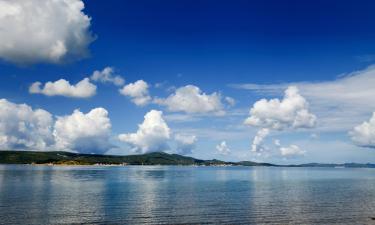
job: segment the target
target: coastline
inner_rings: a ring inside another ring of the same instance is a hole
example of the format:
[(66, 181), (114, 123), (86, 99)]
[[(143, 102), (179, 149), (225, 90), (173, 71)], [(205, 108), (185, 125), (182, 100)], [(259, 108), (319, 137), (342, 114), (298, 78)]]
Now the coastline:
[(82, 154), (67, 152), (58, 152), (22, 151), (0, 151), (0, 164), (17, 164), (41, 166), (137, 166), (190, 166), (199, 167), (204, 166), (227, 167), (237, 166), (254, 167), (254, 166), (261, 167), (315, 167), (340, 168), (375, 168), (375, 164), (371, 163), (309, 163), (293, 165), (294, 164), (282, 165), (269, 163), (248, 161), (231, 162), (223, 161), (215, 159), (207, 160), (198, 159), (191, 157), (174, 154), (170, 154), (162, 152), (156, 152), (138, 155), (128, 155), (124, 156), (106, 155)]

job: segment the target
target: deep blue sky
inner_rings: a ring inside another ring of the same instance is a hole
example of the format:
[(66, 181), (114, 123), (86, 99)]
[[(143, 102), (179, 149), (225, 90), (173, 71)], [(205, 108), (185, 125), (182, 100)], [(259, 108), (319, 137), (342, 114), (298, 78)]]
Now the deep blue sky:
[[(84, 12), (92, 18), (90, 29), (97, 39), (89, 46), (91, 57), (62, 65), (42, 64), (19, 66), (4, 62), (0, 63), (0, 96), (16, 103), (26, 103), (35, 107), (41, 107), (57, 115), (69, 114), (76, 108), (86, 111), (92, 108), (102, 106), (110, 112), (114, 133), (133, 132), (142, 120), (144, 114), (156, 106), (136, 107), (123, 96), (119, 96), (116, 88), (110, 88), (104, 85), (99, 87), (97, 96), (89, 99), (73, 99), (61, 97), (48, 97), (40, 95), (30, 95), (27, 90), (30, 84), (36, 81), (47, 82), (63, 78), (75, 83), (95, 71), (111, 65), (129, 83), (141, 79), (151, 84), (165, 82), (166, 87), (171, 86), (179, 87), (190, 84), (198, 85), (205, 93), (220, 92), (237, 100), (237, 110), (249, 109), (255, 101), (264, 96), (248, 91), (231, 88), (229, 84), (253, 83), (262, 84), (301, 82), (334, 81), (341, 75), (366, 68), (375, 61), (375, 1), (248, 1), (211, 1), (177, 0), (165, 1), (141, 0), (137, 1), (91, 0), (85, 2)], [(207, 158), (218, 157), (212, 154), (217, 140), (207, 140), (197, 146), (194, 156)], [(238, 147), (243, 150), (248, 147), (254, 132), (250, 130), (248, 138), (232, 144), (234, 153)], [(165, 96), (170, 93), (156, 88), (152, 95)], [(221, 124), (214, 119), (201, 122), (206, 127), (211, 127), (211, 123)], [(370, 150), (362, 150), (367, 153), (360, 156), (357, 161), (363, 161)], [(347, 132), (341, 132), (339, 140), (344, 140)], [(175, 127), (190, 127), (196, 125), (184, 125), (176, 124)], [(305, 160), (320, 160), (319, 156)], [(235, 123), (241, 124), (242, 119), (238, 118)]]
[[(37, 74), (39, 80), (49, 80), (63, 76), (78, 79), (94, 70), (110, 65), (116, 67), (120, 73), (126, 74), (127, 80), (143, 78), (153, 82), (169, 81), (177, 86), (192, 83), (206, 85), (209, 90), (214, 90), (226, 83), (261, 83), (333, 79), (339, 74), (361, 69), (370, 63), (364, 57), (375, 52), (375, 32), (373, 28), (375, 24), (375, 3), (371, 1), (358, 1), (354, 4), (350, 1), (316, 1), (310, 2), (290, 1), (135, 1), (86, 1), (85, 11), (92, 19), (92, 31), (98, 38), (91, 46), (91, 57), (82, 61), (61, 66), (49, 65), (36, 65), (20, 69), (8, 64), (1, 65), (3, 73), (10, 75), (0, 77), (4, 83), (13, 75), (22, 76), (31, 82), (35, 80), (30, 74)], [(13, 82), (9, 89), (13, 90), (19, 83)], [(177, 74), (183, 74), (182, 79), (177, 78)], [(212, 82), (213, 77), (216, 82)]]

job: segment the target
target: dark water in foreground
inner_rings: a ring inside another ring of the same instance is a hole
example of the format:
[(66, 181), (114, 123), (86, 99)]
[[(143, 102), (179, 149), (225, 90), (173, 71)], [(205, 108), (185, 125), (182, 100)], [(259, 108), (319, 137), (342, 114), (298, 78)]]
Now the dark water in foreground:
[(76, 223), (99, 224), (336, 224), (375, 224), (371, 217), (375, 217), (375, 169), (274, 168), (226, 167), (192, 167), (140, 166), (118, 167), (64, 167), (0, 165), (0, 224), (67, 224)]

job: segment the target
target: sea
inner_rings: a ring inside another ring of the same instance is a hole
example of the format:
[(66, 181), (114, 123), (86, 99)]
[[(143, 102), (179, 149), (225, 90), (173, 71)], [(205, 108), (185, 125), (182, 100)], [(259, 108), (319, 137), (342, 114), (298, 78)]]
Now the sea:
[(22, 165), (0, 165), (0, 224), (204, 224), (375, 224), (375, 169), (355, 168), (299, 168), (277, 167), (250, 167), (234, 166), (230, 167), (188, 166), (52, 166)]

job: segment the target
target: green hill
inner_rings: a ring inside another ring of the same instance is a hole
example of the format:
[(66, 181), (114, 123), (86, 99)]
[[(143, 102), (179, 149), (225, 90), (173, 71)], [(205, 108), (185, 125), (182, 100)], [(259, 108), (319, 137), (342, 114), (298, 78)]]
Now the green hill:
[(0, 164), (57, 164), (80, 165), (109, 164), (145, 165), (231, 165), (235, 164), (217, 160), (202, 160), (175, 154), (169, 154), (161, 152), (156, 152), (139, 155), (116, 156), (108, 155), (79, 154), (67, 152), (48, 152), (26, 151), (0, 151)]
[(0, 151), (0, 163), (5, 164), (46, 164), (50, 163), (55, 164), (71, 164), (82, 165), (105, 164), (118, 164), (141, 165), (181, 165), (204, 164), (204, 160), (199, 160), (189, 157), (182, 156), (174, 154), (170, 154), (159, 152), (150, 153), (141, 155), (115, 156), (107, 155), (79, 154), (67, 152), (56, 152), (10, 151)]

